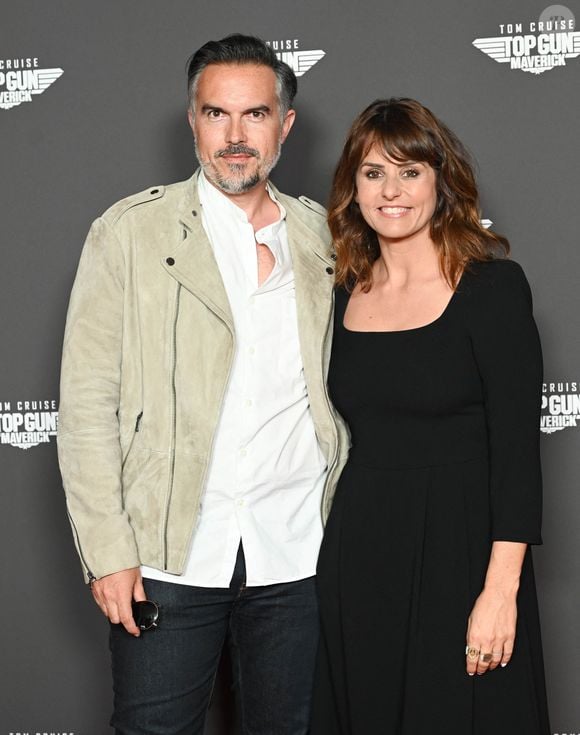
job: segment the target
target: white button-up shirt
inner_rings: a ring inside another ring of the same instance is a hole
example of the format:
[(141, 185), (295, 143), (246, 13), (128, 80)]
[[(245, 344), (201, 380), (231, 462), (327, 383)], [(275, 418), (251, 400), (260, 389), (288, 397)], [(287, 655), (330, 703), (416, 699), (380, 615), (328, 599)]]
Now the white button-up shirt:
[[(233, 314), (237, 346), (216, 434), (199, 517), (184, 574), (178, 576), (143, 567), (144, 577), (204, 587), (229, 587), (240, 539), (244, 548), (248, 587), (300, 580), (314, 574), (322, 534), (321, 501), (327, 465), (318, 445), (312, 421), (299, 344), (293, 270), (287, 238), (284, 208), (267, 189), (280, 210), (280, 219), (254, 233), (245, 213), (199, 174), (199, 191), (203, 224), (214, 252)], [(276, 261), (269, 277), (259, 287), (256, 243), (267, 244)]]

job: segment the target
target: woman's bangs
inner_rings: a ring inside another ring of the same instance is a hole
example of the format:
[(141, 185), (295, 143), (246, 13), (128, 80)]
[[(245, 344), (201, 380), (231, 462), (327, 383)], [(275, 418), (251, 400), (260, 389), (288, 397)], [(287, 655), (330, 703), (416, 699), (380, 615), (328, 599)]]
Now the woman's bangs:
[(410, 161), (419, 162), (424, 162), (434, 167), (441, 161), (432, 138), (425, 129), (419, 127), (407, 119), (403, 120), (399, 119), (395, 120), (389, 119), (381, 131), (376, 131), (373, 143), (382, 149), (385, 156), (399, 163)]

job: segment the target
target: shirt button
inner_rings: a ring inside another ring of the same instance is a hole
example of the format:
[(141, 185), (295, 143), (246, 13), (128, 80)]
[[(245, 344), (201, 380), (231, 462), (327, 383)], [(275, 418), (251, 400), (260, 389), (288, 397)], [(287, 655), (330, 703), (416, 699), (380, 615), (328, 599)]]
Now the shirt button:
[(254, 347), (250, 347), (249, 350), (249, 354), (253, 355), (255, 353), (255, 349)]
[(240, 499), (236, 501), (238, 506), (243, 506), (245, 505), (245, 501), (243, 499)]
[(247, 399), (245, 402), (245, 405), (248, 407), (252, 406), (253, 403), (251, 399)]
[(241, 449), (240, 451), (240, 455), (243, 457), (245, 457), (247, 454), (247, 450), (245, 449)]
[(333, 268), (329, 267), (326, 268), (326, 273), (330, 275), (334, 273), (334, 272)]

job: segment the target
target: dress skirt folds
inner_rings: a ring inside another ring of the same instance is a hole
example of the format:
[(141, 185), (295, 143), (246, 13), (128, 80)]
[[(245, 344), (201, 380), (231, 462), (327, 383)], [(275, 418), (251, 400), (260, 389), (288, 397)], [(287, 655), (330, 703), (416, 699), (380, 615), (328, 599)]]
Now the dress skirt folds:
[(507, 667), (469, 678), (465, 670), (466, 627), (470, 611), (483, 586), (493, 540), (541, 543), (541, 478), (539, 462), (539, 416), (541, 377), (541, 355), (528, 284), (519, 266), (509, 260), (471, 265), (441, 317), (425, 327), (397, 332), (352, 332), (342, 326), (349, 293), (339, 288), (336, 294), (335, 335), (329, 378), (332, 399), (352, 430), (353, 449), (338, 486), (319, 559), (318, 574), (322, 632), (315, 682), (311, 735), (549, 735), (540, 631), (531, 552), (526, 553), (518, 596), (518, 618), (514, 656)]

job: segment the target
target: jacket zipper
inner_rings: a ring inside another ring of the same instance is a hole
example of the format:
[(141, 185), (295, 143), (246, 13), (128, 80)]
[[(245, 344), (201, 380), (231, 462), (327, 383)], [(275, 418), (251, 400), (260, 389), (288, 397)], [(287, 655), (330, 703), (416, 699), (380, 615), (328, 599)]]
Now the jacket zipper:
[(88, 580), (88, 584), (91, 584), (91, 582), (96, 580), (96, 577), (89, 568), (83, 553), (82, 548), (80, 542), (78, 531), (67, 506), (67, 513), (75, 538), (76, 544), (82, 563), (85, 568)]
[[(233, 363), (232, 355), (235, 353), (236, 346), (235, 341), (235, 336), (232, 332), (232, 339), (233, 341), (228, 370), (219, 401), (220, 409), (216, 426), (212, 435), (208, 452), (208, 459), (205, 464), (203, 472), (200, 479), (200, 492), (196, 510), (198, 514), (202, 496), (204, 491), (207, 472), (213, 452), (217, 430), (223, 409), (224, 401), (224, 397), (230, 380)], [(191, 544), (191, 534), (189, 540)]]
[[(175, 313), (172, 331), (172, 343), (171, 347), (172, 353), (171, 378), (172, 398), (172, 415), (171, 419), (172, 427), (170, 468), (168, 490), (164, 518), (163, 541), (163, 569), (167, 571), (168, 551), (167, 535), (169, 516), (169, 508), (172, 494), (175, 468), (175, 446), (176, 424), (176, 399), (175, 375), (176, 363), (176, 334), (178, 313), (180, 298), (181, 284), (178, 284), (178, 289), (176, 297)], [(231, 374), (233, 360), (230, 359), (228, 371), (224, 385), (220, 402), (220, 405), (223, 409), (223, 399)], [(201, 487), (203, 488), (209, 460), (207, 461), (201, 480)], [(209, 450), (208, 456), (211, 457), (215, 435), (215, 430)], [(231, 329), (228, 324), (224, 323), (231, 333)], [(235, 350), (235, 343), (232, 349)], [(201, 498), (202, 493), (200, 493), (200, 502)]]
[(181, 284), (178, 284), (176, 293), (174, 317), (171, 336), (171, 428), (169, 476), (163, 527), (163, 569), (167, 570), (168, 552), (167, 532), (168, 530), (169, 510), (173, 488), (175, 469), (176, 418), (176, 387), (175, 383), (176, 361), (176, 337), (181, 288)]

